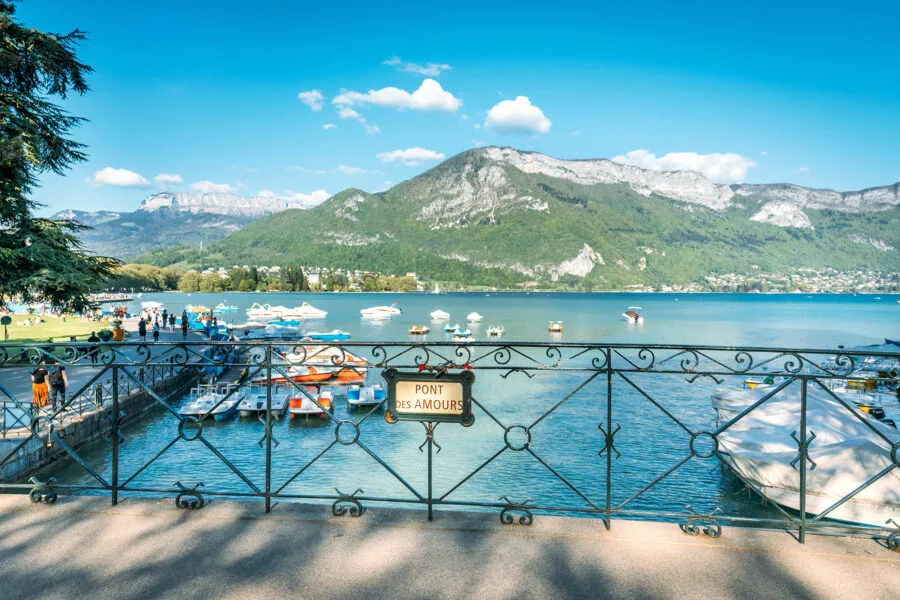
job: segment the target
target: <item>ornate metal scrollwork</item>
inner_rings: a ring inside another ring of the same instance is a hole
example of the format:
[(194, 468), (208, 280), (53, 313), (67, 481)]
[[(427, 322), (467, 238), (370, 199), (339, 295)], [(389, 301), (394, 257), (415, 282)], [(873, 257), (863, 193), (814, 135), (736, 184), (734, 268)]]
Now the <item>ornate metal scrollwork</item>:
[(179, 480), (174, 484), (181, 490), (176, 496), (175, 501), (176, 507), (184, 509), (202, 509), (205, 505), (205, 499), (197, 489), (204, 485), (202, 482), (198, 483), (192, 488), (186, 488)]
[(704, 374), (695, 374), (692, 376), (685, 379), (686, 382), (692, 384), (699, 379), (705, 377), (712, 379), (716, 384), (721, 385), (724, 381), (724, 379), (718, 378), (710, 374), (702, 373)]
[(811, 431), (809, 436), (805, 441), (801, 441), (797, 436), (797, 432), (795, 431), (791, 433), (791, 437), (794, 439), (798, 446), (798, 455), (790, 463), (793, 468), (797, 471), (797, 465), (802, 458), (805, 458), (810, 464), (810, 470), (814, 470), (817, 465), (808, 455), (808, 447), (812, 441), (816, 438), (816, 434)]
[(352, 494), (345, 494), (335, 487), (335, 491), (338, 493), (339, 497), (332, 505), (332, 514), (337, 517), (348, 515), (352, 517), (358, 517), (365, 513), (365, 508), (357, 498), (356, 495), (360, 493), (364, 493), (364, 490), (357, 488)]
[[(533, 514), (526, 505), (534, 501), (530, 498), (518, 503), (513, 501), (507, 496), (503, 496), (499, 499), (508, 503), (501, 511), (499, 516), (501, 523), (508, 525), (517, 521), (519, 525), (530, 526), (533, 522)], [(518, 519), (514, 518), (514, 513), (519, 513)]]
[(274, 423), (274, 419), (271, 424), (267, 424), (265, 418), (261, 415), (257, 418), (264, 426), (265, 430), (264, 435), (258, 442), (259, 447), (262, 448), (266, 439), (270, 437), (276, 449), (279, 445), (279, 443), (273, 434), (272, 429)]
[(43, 482), (32, 476), (28, 481), (34, 485), (29, 494), (29, 499), (34, 503), (39, 503), (54, 504), (58, 497), (52, 486), (57, 481), (55, 477), (50, 477), (49, 481)]
[(437, 453), (441, 452), (441, 446), (436, 442), (435, 437), (435, 429), (439, 423), (423, 422), (426, 432), (426, 438), (424, 442), (418, 448), (420, 452), (424, 452), (423, 448), (427, 445), (429, 441), (437, 448)]
[(887, 525), (893, 525), (896, 530), (887, 536), (885, 542), (888, 549), (896, 551), (900, 551), (900, 525), (892, 519), (888, 519), (885, 523)]
[(616, 424), (615, 428), (608, 432), (601, 422), (598, 426), (598, 428), (604, 436), (604, 446), (597, 455), (602, 457), (607, 451), (615, 452), (617, 460), (621, 455), (621, 454), (614, 445), (614, 437), (622, 427), (618, 424)]
[(511, 374), (516, 373), (521, 373), (531, 379), (535, 376), (523, 368), (517, 367), (518, 368), (513, 368), (505, 372), (500, 374), (500, 377), (504, 379), (508, 378)]
[(696, 512), (691, 505), (687, 505), (686, 509), (691, 511), (692, 515), (684, 522), (679, 525), (680, 529), (687, 535), (698, 536), (701, 532), (705, 535), (712, 538), (719, 538), (722, 534), (722, 527), (714, 516), (722, 510), (717, 506), (711, 513), (705, 514), (701, 514)]
[(745, 351), (739, 351), (735, 354), (734, 361), (738, 366), (734, 368), (734, 373), (743, 373), (751, 370), (754, 365), (754, 361), (752, 355)]

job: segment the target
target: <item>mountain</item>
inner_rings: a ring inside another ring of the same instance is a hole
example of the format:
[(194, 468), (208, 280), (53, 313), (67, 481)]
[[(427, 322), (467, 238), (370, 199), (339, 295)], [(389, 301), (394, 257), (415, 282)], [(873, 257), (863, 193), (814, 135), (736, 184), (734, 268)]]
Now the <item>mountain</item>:
[(785, 272), (800, 267), (896, 271), (900, 241), (900, 192), (896, 185), (845, 193), (789, 185), (718, 185), (699, 173), (651, 171), (606, 160), (564, 160), (508, 148), (482, 148), (460, 153), (418, 176), (377, 195), (351, 188), (306, 211), (288, 210), (259, 220), (208, 247), (201, 258), (194, 250), (163, 253), (143, 259), (158, 263), (278, 264), (297, 263), (394, 272), (416, 271), (425, 278), (474, 284), (504, 285), (522, 281), (573, 278), (607, 289), (636, 284), (690, 283), (713, 273)]
[(121, 258), (129, 258), (155, 249), (176, 246), (198, 247), (202, 243), (208, 243), (239, 230), (258, 218), (291, 208), (309, 208), (322, 199), (313, 195), (294, 198), (284, 198), (272, 196), (244, 196), (227, 193), (181, 193), (159, 192), (146, 197), (136, 211), (126, 212), (64, 210), (54, 215), (55, 219), (77, 220), (94, 228), (81, 233), (81, 239), (88, 249), (99, 254)]

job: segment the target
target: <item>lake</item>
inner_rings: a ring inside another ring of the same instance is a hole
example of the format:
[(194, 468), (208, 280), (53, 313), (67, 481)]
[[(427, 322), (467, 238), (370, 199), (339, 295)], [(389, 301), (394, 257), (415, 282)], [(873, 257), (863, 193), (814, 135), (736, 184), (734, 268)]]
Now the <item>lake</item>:
[[(160, 301), (177, 314), (188, 304), (213, 306), (221, 301), (241, 308), (232, 319), (245, 322), (244, 310), (254, 302), (293, 307), (305, 301), (329, 313), (326, 319), (306, 323), (307, 330), (326, 331), (339, 328), (352, 334), (351, 342), (422, 341), (407, 334), (412, 325), (444, 326), (430, 323), (429, 312), (439, 308), (451, 314), (450, 323), (472, 328), (475, 340), (482, 341), (489, 325), (504, 325), (503, 341), (721, 345), (836, 349), (840, 345), (857, 346), (900, 337), (900, 306), (897, 295), (627, 294), (504, 293), (392, 294), (163, 293), (144, 295), (130, 304), (135, 311), (141, 301)], [(434, 439), (442, 448), (434, 457), (434, 492), (448, 501), (495, 504), (503, 495), (516, 503), (531, 498), (534, 505), (585, 509), (605, 503), (606, 485), (603, 427), (607, 427), (606, 379), (584, 371), (514, 373), (503, 379), (499, 372), (477, 371), (475, 425), (469, 428), (448, 424), (437, 426)], [(367, 497), (415, 498), (408, 488), (361, 446), (335, 443), (334, 424), (329, 421), (291, 422), (284, 420), (274, 425), (272, 487), (297, 496), (327, 496), (362, 489)], [(614, 382), (614, 424), (621, 428), (614, 441), (621, 456), (612, 460), (612, 503), (619, 506), (688, 454), (689, 435), (626, 382)], [(755, 497), (742, 492), (743, 484), (722, 470), (716, 457), (705, 460), (695, 458), (622, 508), (635, 511), (683, 511), (688, 503), (701, 512), (720, 507), (726, 514), (750, 516), (775, 515)], [(178, 441), (134, 480), (133, 487), (170, 487), (176, 480), (189, 487), (203, 481), (204, 489), (240, 494), (251, 489), (201, 442)], [(418, 449), (426, 438), (422, 423), (386, 424), (381, 411), (363, 421), (359, 440), (419, 493), (427, 491), (427, 456)], [(720, 384), (704, 378), (689, 385), (683, 376), (637, 376), (631, 379), (694, 432), (709, 428), (715, 417), (709, 396)], [(263, 423), (250, 419), (204, 425), (204, 437), (258, 487), (264, 487)], [(120, 457), (121, 481), (132, 475), (177, 436), (177, 418), (162, 411), (125, 428)], [(516, 452), (504, 446), (504, 427), (533, 425), (529, 450)], [(89, 464), (108, 478), (111, 468), (108, 444), (98, 444), (82, 452)], [(388, 321), (362, 321), (359, 309), (396, 302), (404, 312)], [(61, 482), (90, 484), (92, 478), (74, 462), (51, 470)], [(363, 413), (349, 411), (343, 396), (337, 395), (335, 419), (360, 420)], [(622, 315), (628, 306), (642, 306), (643, 326), (628, 325)], [(548, 333), (547, 321), (564, 321), (563, 334)], [(480, 324), (465, 324), (465, 316), (475, 310), (485, 317)], [(448, 339), (441, 330), (424, 338), (431, 343)], [(744, 380), (735, 377), (720, 385), (740, 386)], [(369, 382), (381, 381), (378, 371), (370, 369)], [(565, 402), (547, 414), (554, 405), (571, 394)]]

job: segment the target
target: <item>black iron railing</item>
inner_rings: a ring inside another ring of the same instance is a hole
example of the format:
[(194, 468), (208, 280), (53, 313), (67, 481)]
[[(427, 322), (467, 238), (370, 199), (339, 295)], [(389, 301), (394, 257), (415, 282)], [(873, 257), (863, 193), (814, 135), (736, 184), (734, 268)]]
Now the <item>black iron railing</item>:
[[(102, 493), (116, 503), (120, 494), (171, 495), (181, 507), (201, 507), (211, 497), (258, 499), (269, 509), (281, 501), (331, 502), (333, 515), (360, 515), (372, 504), (422, 505), (430, 519), (436, 506), (498, 511), (503, 523), (531, 524), (535, 514), (556, 513), (597, 516), (609, 527), (618, 518), (677, 520), (686, 533), (720, 535), (722, 523), (797, 531), (800, 542), (808, 532), (839, 532), (878, 535), (896, 549), (900, 527), (888, 518), (882, 523), (846, 517), (860, 498), (900, 477), (900, 439), (877, 404), (896, 410), (899, 354), (818, 350), (662, 345), (507, 343), (314, 343), (294, 341), (243, 342), (104, 343), (94, 364), (73, 345), (50, 354), (37, 345), (0, 345), (0, 393), (5, 413), (0, 440), (0, 467), (12, 462), (33, 442), (63, 450), (40, 474), (22, 473), (0, 484), (0, 489), (30, 493), (33, 500), (55, 498), (57, 493)], [(387, 369), (439, 376), (469, 370), (477, 374), (471, 398), (476, 427), (433, 422), (388, 424), (384, 418), (385, 401), (346, 414), (320, 392), (326, 385), (337, 391), (350, 382), (377, 382)], [(868, 471), (845, 474), (855, 482), (838, 497), (825, 497), (808, 483), (831, 439), (819, 423), (819, 403), (825, 401), (862, 430), (879, 462)], [(753, 458), (741, 463), (740, 433), (768, 407), (787, 398), (766, 438), (780, 448), (789, 443), (795, 454), (781, 490), (770, 489), (753, 475)], [(64, 403), (34, 416), (28, 389), (14, 394), (8, 382), (40, 362), (65, 364), (74, 382)], [(235, 383), (199, 413), (183, 414), (184, 396), (165, 397), (152, 384), (186, 374)], [(108, 440), (84, 450), (59, 434), (68, 419), (89, 419), (105, 410), (110, 423)], [(253, 426), (240, 429), (214, 422), (218, 410), (249, 391), (265, 401)], [(318, 408), (322, 417), (315, 428), (288, 427), (284, 395)], [(135, 389), (149, 395), (156, 410), (139, 423), (126, 424), (124, 400)], [(734, 411), (714, 410), (710, 397), (717, 390), (755, 388)], [(881, 516), (900, 509), (900, 499), (888, 492)], [(369, 467), (334, 458), (352, 449)], [(362, 479), (375, 480), (379, 493), (364, 493)], [(159, 447), (141, 446), (152, 431)], [(737, 499), (744, 488), (750, 499)], [(51, 481), (57, 470), (67, 474)]]

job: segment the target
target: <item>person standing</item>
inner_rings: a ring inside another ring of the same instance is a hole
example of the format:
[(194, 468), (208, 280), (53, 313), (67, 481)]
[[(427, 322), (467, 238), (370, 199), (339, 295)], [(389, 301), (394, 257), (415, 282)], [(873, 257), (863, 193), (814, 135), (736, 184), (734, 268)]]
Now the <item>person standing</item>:
[(154, 323), (153, 328), (153, 339), (154, 343), (159, 341), (160, 329), (160, 325), (158, 321)]
[(168, 312), (166, 308), (164, 308), (161, 314), (162, 320), (161, 324), (164, 329), (167, 322), (168, 316)]
[(187, 317), (186, 313), (182, 315), (181, 323), (181, 327), (183, 336), (183, 338), (187, 339), (188, 321)]
[(101, 341), (93, 330), (90, 337), (86, 340), (92, 344), (89, 348), (89, 354), (92, 366), (96, 366), (98, 363), (99, 346), (96, 344)]
[(46, 380), (48, 373), (45, 367), (43, 360), (38, 367), (31, 373), (33, 395), (32, 406), (33, 413), (37, 415), (39, 409), (47, 405), (49, 398), (49, 391)]
[(57, 407), (57, 398), (60, 398), (60, 408), (66, 403), (66, 392), (68, 385), (67, 374), (64, 366), (56, 364), (50, 367), (47, 379), (49, 390), (52, 410), (55, 412)]
[(147, 327), (147, 323), (142, 316), (138, 324), (138, 330), (140, 341), (146, 341)]
[(175, 333), (175, 328), (176, 318), (174, 314), (174, 313), (169, 315), (168, 320), (169, 318), (169, 324), (171, 332)]

